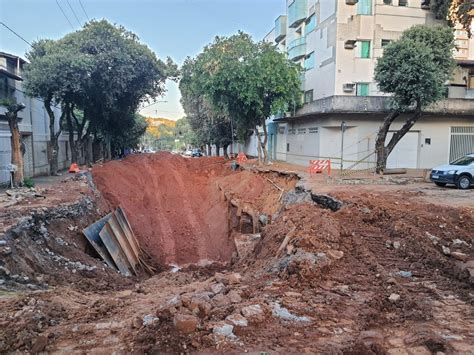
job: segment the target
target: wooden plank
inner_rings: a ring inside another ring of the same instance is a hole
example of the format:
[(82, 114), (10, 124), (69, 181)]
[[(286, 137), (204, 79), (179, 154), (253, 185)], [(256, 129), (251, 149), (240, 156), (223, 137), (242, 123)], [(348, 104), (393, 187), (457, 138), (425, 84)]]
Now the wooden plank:
[(125, 232), (120, 225), (115, 214), (115, 212), (107, 222), (107, 226), (108, 225), (112, 231), (128, 261), (132, 268), (134, 273), (136, 274), (136, 266), (138, 263), (138, 256), (135, 255), (133, 249), (130, 244), (125, 234)]
[(85, 236), (92, 246), (102, 258), (110, 268), (118, 269), (109, 252), (99, 235), (100, 232), (112, 214), (108, 214), (93, 224), (89, 226), (82, 231)]
[(126, 257), (110, 226), (106, 223), (99, 234), (100, 237), (107, 248), (111, 256), (118, 268), (121, 273), (126, 276), (130, 276), (130, 270), (131, 266)]

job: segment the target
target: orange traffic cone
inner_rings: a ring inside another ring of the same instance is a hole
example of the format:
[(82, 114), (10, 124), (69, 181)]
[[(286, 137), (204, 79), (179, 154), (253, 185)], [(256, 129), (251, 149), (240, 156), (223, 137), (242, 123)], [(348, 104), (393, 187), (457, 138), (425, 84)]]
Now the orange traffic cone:
[(70, 173), (76, 173), (80, 172), (80, 170), (77, 163), (73, 163), (70, 165), (69, 172)]

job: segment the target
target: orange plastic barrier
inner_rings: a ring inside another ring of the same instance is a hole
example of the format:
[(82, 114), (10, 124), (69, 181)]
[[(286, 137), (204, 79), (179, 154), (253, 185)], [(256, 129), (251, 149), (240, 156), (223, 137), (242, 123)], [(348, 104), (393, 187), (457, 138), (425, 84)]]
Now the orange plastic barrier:
[(77, 163), (73, 163), (70, 165), (69, 172), (70, 173), (76, 173), (80, 172), (80, 170)]
[(240, 165), (241, 164), (246, 161), (248, 160), (246, 156), (243, 152), (240, 152), (237, 156), (237, 161)]
[(310, 163), (309, 169), (308, 169), (310, 174), (321, 173), (322, 173), (323, 170), (327, 170), (329, 176), (331, 173), (331, 161), (329, 160), (312, 160), (308, 163)]

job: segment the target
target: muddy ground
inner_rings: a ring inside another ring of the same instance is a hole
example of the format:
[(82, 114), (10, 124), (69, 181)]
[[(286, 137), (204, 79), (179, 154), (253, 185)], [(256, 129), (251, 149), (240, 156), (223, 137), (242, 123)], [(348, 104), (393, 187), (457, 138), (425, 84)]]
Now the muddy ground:
[[(418, 182), (361, 185), (325, 183), (301, 174), (273, 171), (259, 172), (251, 166), (234, 173), (226, 160), (215, 158), (188, 159), (168, 154), (135, 156), (94, 167), (92, 174), (83, 174), (54, 185), (44, 198), (31, 196), (15, 200), (6, 196), (0, 205), (4, 229), (0, 244), (0, 351), (103, 353), (268, 352), (415, 354), (474, 353), (473, 285), (474, 281), (474, 192), (435, 188), (430, 184)], [(160, 272), (128, 278), (105, 266), (84, 240), (80, 230), (119, 205), (124, 206), (141, 246), (152, 256), (151, 261)], [(57, 185), (67, 190), (59, 194)]]

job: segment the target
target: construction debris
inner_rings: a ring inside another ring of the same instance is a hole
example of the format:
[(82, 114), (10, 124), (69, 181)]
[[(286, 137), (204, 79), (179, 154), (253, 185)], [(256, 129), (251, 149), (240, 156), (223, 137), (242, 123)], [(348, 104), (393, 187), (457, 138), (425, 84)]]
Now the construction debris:
[(155, 270), (144, 261), (140, 248), (131, 228), (130, 224), (122, 208), (118, 207), (113, 213), (110, 213), (98, 221), (83, 230), (84, 234), (94, 248), (107, 264), (107, 265), (120, 271), (123, 275), (128, 276), (132, 274), (137, 275), (139, 266), (143, 267), (143, 269), (150, 273)]

